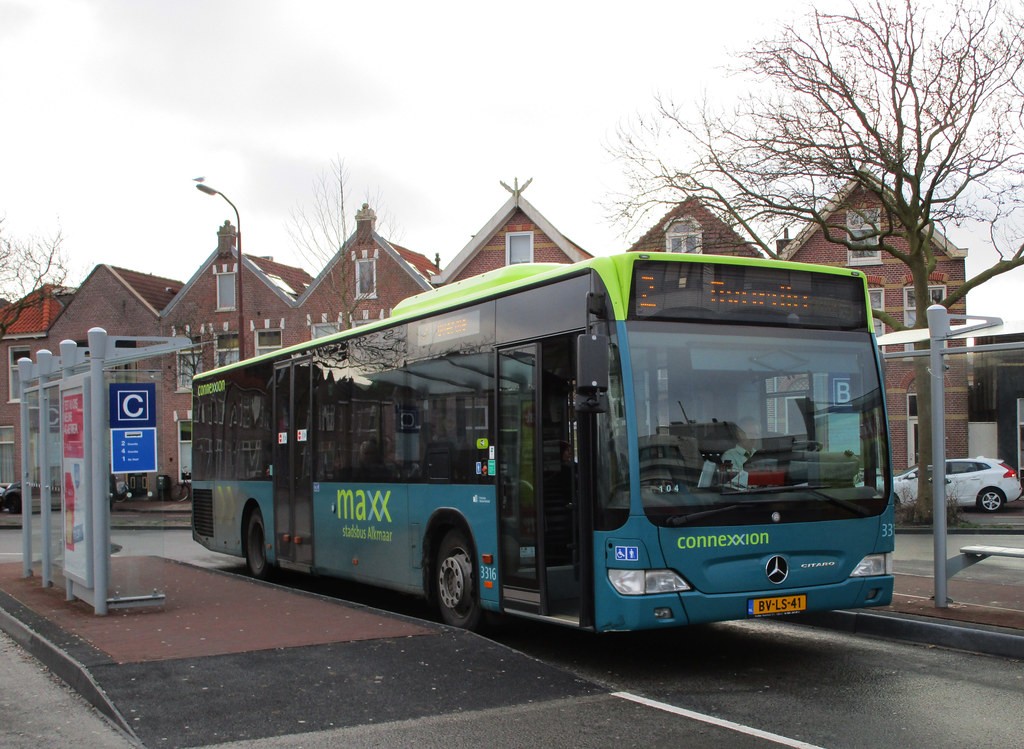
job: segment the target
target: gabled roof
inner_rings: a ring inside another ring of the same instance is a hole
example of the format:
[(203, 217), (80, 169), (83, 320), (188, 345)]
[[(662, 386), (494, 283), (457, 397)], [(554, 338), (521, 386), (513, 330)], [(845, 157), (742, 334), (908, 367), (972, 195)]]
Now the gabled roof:
[(244, 256), (245, 259), (250, 261), (260, 269), (273, 284), (287, 293), (293, 298), (299, 297), (313, 281), (312, 276), (303, 269), (279, 263), (268, 257), (252, 256)]
[(665, 235), (672, 223), (683, 218), (692, 218), (700, 222), (704, 237), (702, 250), (708, 254), (723, 255), (736, 255), (748, 257), (763, 257), (753, 244), (745, 240), (696, 198), (688, 198), (671, 209), (639, 239), (630, 247), (629, 252), (640, 252), (665, 251), (666, 246)]
[(391, 247), (411, 266), (429, 282), (440, 272), (434, 262), (424, 255), (392, 243)]
[(113, 266), (106, 265), (96, 267), (105, 267), (158, 317), (160, 312), (174, 297), (181, 289), (183, 285), (182, 281), (152, 275)]
[(521, 210), (573, 263), (594, 257), (560, 233), (533, 205), (520, 194), (514, 193), (509, 199), (474, 236), (470, 241), (442, 271), (434, 276), (433, 283), (443, 284), (453, 277), (458, 275), (490, 240), (507, 223), (517, 210)]
[[(821, 227), (816, 223), (807, 223), (793, 240), (787, 244), (778, 257), (783, 260), (790, 260), (813, 236), (821, 231)], [(829, 202), (821, 214), (826, 223), (832, 214), (844, 207), (859, 185), (855, 180), (850, 180), (843, 186)], [(952, 259), (966, 258), (968, 251), (957, 247), (940, 231), (936, 228), (933, 240), (934, 247)]]
[[(254, 256), (243, 253), (243, 262), (244, 268), (270, 288), (282, 301), (291, 306), (296, 306), (296, 297), (309, 289), (313, 279), (304, 269), (275, 262), (271, 258)], [(221, 255), (216, 248), (197, 269), (191, 277), (160, 313), (165, 316), (184, 298), (197, 281)], [(233, 248), (229, 251), (232, 258), (237, 260), (237, 250)]]
[[(404, 270), (417, 285), (425, 291), (432, 289), (431, 279), (437, 269), (426, 256), (391, 243), (375, 232), (371, 233), (372, 241), (400, 267)], [(358, 228), (345, 242), (340, 250), (328, 262), (323, 269), (307, 287), (297, 304), (301, 306), (317, 287), (329, 277), (338, 263), (342, 261), (357, 243)]]
[(24, 337), (45, 335), (65, 308), (68, 299), (75, 291), (66, 287), (47, 284), (31, 292), (20, 300), (11, 303), (0, 309), (0, 329), (5, 328), (4, 337)]

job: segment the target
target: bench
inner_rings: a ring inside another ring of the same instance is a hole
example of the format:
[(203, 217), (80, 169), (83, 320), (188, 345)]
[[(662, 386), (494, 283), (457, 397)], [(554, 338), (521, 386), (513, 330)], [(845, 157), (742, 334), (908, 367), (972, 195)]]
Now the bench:
[(947, 579), (970, 566), (990, 557), (1002, 557), (1024, 559), (1024, 548), (983, 545), (961, 547), (959, 556), (953, 557), (947, 560)]

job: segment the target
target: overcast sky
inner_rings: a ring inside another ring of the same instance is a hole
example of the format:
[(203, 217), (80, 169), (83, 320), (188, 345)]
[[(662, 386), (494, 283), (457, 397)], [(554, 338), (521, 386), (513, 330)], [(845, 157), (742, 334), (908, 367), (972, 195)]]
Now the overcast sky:
[[(240, 211), (245, 251), (320, 271), (297, 253), (286, 229), (290, 212), (311, 199), (313, 180), (340, 156), (351, 174), (349, 219), (365, 195), (381, 196), (402, 245), (447, 263), (509, 197), (498, 181), (534, 180), (524, 195), (564, 234), (596, 256), (624, 249), (633, 238), (607, 219), (602, 203), (621, 188), (621, 167), (606, 153), (618, 126), (639, 112), (650, 113), (657, 92), (685, 102), (728, 85), (722, 69), (731, 51), (768, 33), (778, 20), (808, 7), (797, 0), (725, 0), (704, 4), (681, 2), (566, 2), (464, 3), (229, 0), (0, 0), (0, 213), (7, 233), (20, 237), (63, 231), (78, 282), (96, 263), (108, 263), (185, 281), (216, 246), (216, 229), (234, 214), (223, 200), (198, 193), (191, 179), (201, 176), (231, 199)], [(970, 303), (972, 313), (1014, 316), (1009, 297), (1024, 288), (1024, 268)], [(953, 240), (970, 248), (969, 276), (995, 257), (972, 239), (951, 233)]]

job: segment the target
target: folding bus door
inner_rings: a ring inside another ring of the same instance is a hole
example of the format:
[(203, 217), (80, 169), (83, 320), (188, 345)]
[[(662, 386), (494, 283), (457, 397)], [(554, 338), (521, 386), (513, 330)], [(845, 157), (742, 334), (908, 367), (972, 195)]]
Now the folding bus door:
[(312, 465), (311, 372), (312, 368), (308, 357), (280, 363), (275, 367), (274, 412), (276, 440), (274, 447), (274, 527), (278, 561), (286, 565), (290, 563), (304, 568), (313, 565)]
[(498, 412), (499, 492), (502, 565), (502, 598), (505, 608), (580, 623), (580, 585), (578, 476), (576, 458), (576, 435), (572, 380), (575, 337), (565, 336), (500, 350), (498, 360), (499, 393)]

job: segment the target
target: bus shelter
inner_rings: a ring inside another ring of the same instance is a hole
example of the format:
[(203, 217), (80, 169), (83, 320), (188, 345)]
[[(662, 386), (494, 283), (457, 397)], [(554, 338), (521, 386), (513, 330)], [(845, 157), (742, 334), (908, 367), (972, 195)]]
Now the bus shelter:
[[(931, 390), (932, 465), (945, 467), (947, 459), (967, 457), (960, 455), (947, 455), (946, 426), (947, 385), (945, 376), (953, 357), (965, 357), (969, 375), (968, 452), (972, 455), (984, 453), (1005, 460), (1016, 467), (1018, 476), (1024, 460), (1024, 378), (1024, 322), (1004, 322), (1001, 318), (951, 314), (944, 306), (936, 304), (927, 308), (928, 328), (895, 332), (878, 337), (878, 346), (909, 346), (916, 343), (929, 342), (928, 349), (885, 352), (882, 359), (889, 361), (927, 356)], [(948, 578), (964, 566), (949, 558), (947, 538), (946, 490), (944, 481), (932, 481), (933, 547), (935, 602), (936, 608), (947, 608), (950, 602), (947, 591)], [(955, 347), (948, 347), (949, 342), (958, 342)]]
[[(132, 415), (156, 418), (155, 388), (143, 386), (139, 380), (149, 379), (147, 371), (124, 367), (194, 345), (188, 338), (110, 336), (100, 327), (88, 332), (88, 348), (78, 346), (74, 341), (61, 341), (59, 357), (46, 350), (37, 351), (35, 361), (23, 357), (18, 363), (21, 387), (21, 478), (23, 489), (22, 530), (23, 577), (31, 577), (38, 560), (42, 587), (54, 586), (55, 577), (63, 578), (68, 600), (80, 599), (91, 605), (97, 615), (106, 615), (108, 608), (158, 604), (165, 598), (158, 584), (131, 574), (132, 565), (122, 565), (125, 575), (111, 576), (110, 485), (112, 470), (112, 446), (110, 392), (127, 392), (121, 407)], [(150, 431), (141, 425), (120, 435), (120, 452), (134, 456), (149, 453)], [(36, 492), (39, 504), (38, 535), (34, 526), (33, 507)], [(116, 389), (115, 383), (137, 387)], [(152, 444), (153, 462), (157, 452)]]

